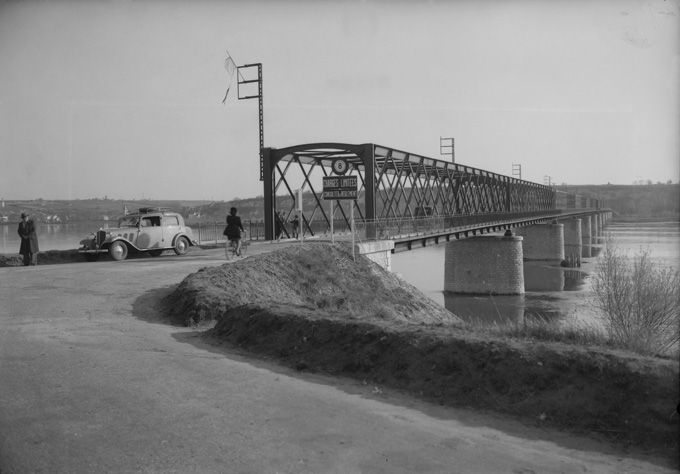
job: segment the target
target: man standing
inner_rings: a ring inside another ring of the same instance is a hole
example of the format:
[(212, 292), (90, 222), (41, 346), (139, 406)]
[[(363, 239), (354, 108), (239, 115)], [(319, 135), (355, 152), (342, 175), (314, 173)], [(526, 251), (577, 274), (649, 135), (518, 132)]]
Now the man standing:
[(298, 217), (299, 216), (295, 215), (293, 220), (292, 221), (292, 226), (293, 238), (298, 239), (299, 235), (298, 231), (300, 222)]
[(37, 265), (37, 254), (39, 251), (38, 240), (33, 220), (28, 220), (28, 216), (25, 212), (21, 214), (22, 222), (19, 224), (18, 233), (21, 238), (21, 244), (19, 253), (23, 255), (24, 266)]

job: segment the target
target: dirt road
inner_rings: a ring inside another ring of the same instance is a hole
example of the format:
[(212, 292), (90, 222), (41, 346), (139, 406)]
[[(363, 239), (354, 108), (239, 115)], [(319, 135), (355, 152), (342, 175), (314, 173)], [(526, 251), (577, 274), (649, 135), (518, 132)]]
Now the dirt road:
[[(170, 326), (156, 310), (158, 299), (187, 275), (203, 267), (225, 263), (222, 250), (201, 250), (182, 257), (172, 255), (115, 262), (105, 259), (96, 263), (0, 268), (0, 474), (47, 473), (343, 473), (656, 473), (676, 471), (659, 459), (629, 456), (594, 440), (529, 427), (501, 417), (426, 404), (382, 388), (347, 380), (298, 373), (227, 349), (207, 345), (196, 330)], [(267, 251), (266, 245), (252, 245), (252, 252)]]

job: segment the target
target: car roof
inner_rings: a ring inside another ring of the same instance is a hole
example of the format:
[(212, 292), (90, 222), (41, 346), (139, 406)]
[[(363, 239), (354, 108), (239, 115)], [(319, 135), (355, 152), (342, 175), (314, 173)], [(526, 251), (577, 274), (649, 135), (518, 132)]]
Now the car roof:
[(146, 208), (140, 208), (138, 211), (129, 213), (125, 216), (121, 216), (121, 218), (129, 217), (133, 217), (137, 218), (142, 216), (154, 214), (167, 215), (181, 215), (174, 212), (171, 208), (165, 207), (148, 207)]
[(139, 214), (145, 214), (159, 212), (172, 212), (172, 209), (168, 207), (145, 207), (143, 208), (139, 208), (138, 211)]

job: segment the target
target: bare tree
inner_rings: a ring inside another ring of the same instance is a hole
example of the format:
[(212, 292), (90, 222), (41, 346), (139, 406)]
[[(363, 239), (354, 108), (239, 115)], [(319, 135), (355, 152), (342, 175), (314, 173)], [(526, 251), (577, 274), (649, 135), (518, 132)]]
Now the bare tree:
[(594, 274), (593, 287), (593, 305), (601, 311), (602, 318), (611, 340), (638, 352), (651, 355), (677, 352), (680, 339), (680, 271), (672, 268), (660, 268), (651, 261), (649, 251), (642, 250), (631, 259), (620, 250), (613, 238), (608, 237)]

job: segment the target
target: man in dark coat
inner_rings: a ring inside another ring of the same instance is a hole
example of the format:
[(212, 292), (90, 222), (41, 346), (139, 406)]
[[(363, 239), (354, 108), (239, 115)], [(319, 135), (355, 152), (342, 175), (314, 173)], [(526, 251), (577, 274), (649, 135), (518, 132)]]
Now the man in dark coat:
[(24, 266), (37, 265), (37, 255), (39, 251), (38, 240), (33, 220), (28, 220), (28, 215), (24, 213), (21, 214), (22, 222), (19, 224), (18, 233), (21, 238), (21, 244), (19, 253), (23, 255)]

